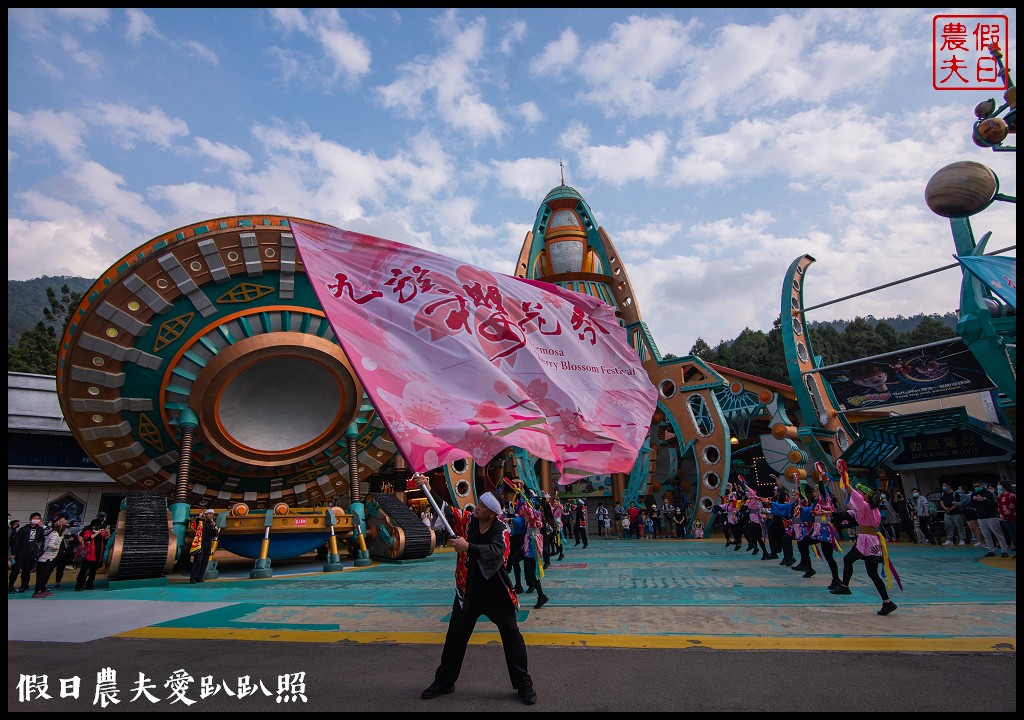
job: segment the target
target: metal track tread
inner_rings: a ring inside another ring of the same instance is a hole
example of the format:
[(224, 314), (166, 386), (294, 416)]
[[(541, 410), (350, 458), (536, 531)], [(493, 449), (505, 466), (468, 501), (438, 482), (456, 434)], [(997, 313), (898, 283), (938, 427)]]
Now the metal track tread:
[(401, 557), (395, 559), (418, 559), (427, 557), (431, 552), (432, 530), (426, 527), (421, 519), (399, 499), (393, 495), (382, 493), (374, 493), (373, 500), (386, 515), (405, 532), (405, 550)]
[(120, 565), (115, 579), (120, 580), (159, 578), (163, 576), (167, 559), (170, 531), (166, 497), (162, 492), (132, 491), (127, 493), (123, 515), (123, 542)]

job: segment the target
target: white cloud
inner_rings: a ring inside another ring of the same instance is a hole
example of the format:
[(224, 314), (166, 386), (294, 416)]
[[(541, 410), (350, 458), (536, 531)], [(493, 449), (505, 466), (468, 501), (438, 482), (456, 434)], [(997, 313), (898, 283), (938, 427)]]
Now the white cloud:
[(480, 90), (474, 82), (477, 67), (484, 51), (486, 22), (479, 18), (465, 26), (460, 26), (454, 11), (448, 11), (438, 23), (447, 44), (432, 58), (413, 61), (400, 67), (398, 80), (375, 89), (386, 107), (396, 109), (410, 116), (421, 113), (428, 96), (434, 99), (433, 110), (452, 128), (468, 132), (472, 139), (501, 138), (507, 127), (496, 109), (484, 101)]
[(8, 135), (19, 139), (30, 145), (41, 144), (50, 145), (63, 159), (71, 159), (80, 153), (83, 147), (86, 125), (78, 114), (70, 112), (57, 112), (46, 110), (34, 111), (24, 115), (8, 110)]
[(492, 161), (488, 167), (491, 177), (501, 192), (510, 193), (523, 200), (539, 203), (551, 189), (560, 183), (558, 161), (550, 158), (520, 158), (512, 161)]
[(146, 36), (151, 36), (158, 39), (162, 39), (162, 37), (156, 28), (155, 22), (151, 17), (141, 10), (133, 8), (127, 8), (125, 12), (128, 22), (128, 26), (126, 34), (129, 43), (133, 46), (138, 47)]
[(526, 128), (529, 129), (539, 124), (544, 118), (544, 114), (534, 101), (528, 101), (516, 106), (515, 111), (519, 116), (523, 118)]
[(514, 21), (509, 23), (506, 32), (502, 37), (498, 47), (499, 51), (503, 54), (508, 54), (512, 53), (514, 49), (526, 36), (528, 29), (527, 24), (523, 21)]
[(285, 80), (299, 79), (312, 85), (332, 85), (340, 78), (344, 83), (353, 84), (370, 72), (372, 54), (365, 39), (350, 30), (336, 7), (312, 10), (308, 16), (298, 8), (277, 8), (269, 10), (273, 23), (286, 32), (298, 32), (315, 41), (324, 55), (317, 59), (310, 52), (290, 50), (280, 47), (271, 47), (266, 51), (274, 58)]
[(331, 8), (314, 11), (313, 22), (316, 27), (315, 35), (333, 65), (335, 76), (342, 76), (349, 81), (354, 81), (370, 72), (371, 54), (366, 43), (362, 38), (348, 30), (337, 9)]
[(585, 147), (566, 147), (576, 152), (580, 171), (583, 176), (609, 185), (618, 186), (637, 180), (652, 180), (658, 176), (669, 145), (668, 137), (660, 131), (646, 137), (630, 139), (624, 146), (594, 145)]
[(306, 34), (310, 32), (308, 20), (300, 8), (270, 8), (268, 10), (272, 19), (282, 27), (285, 31), (297, 31)]
[(146, 112), (124, 104), (98, 104), (82, 113), (91, 123), (114, 130), (117, 135), (116, 139), (125, 147), (131, 147), (136, 140), (143, 140), (154, 143), (159, 146), (169, 147), (178, 136), (188, 136), (188, 126), (183, 120), (167, 116), (161, 108), (153, 107)]
[(169, 203), (177, 214), (189, 214), (192, 218), (217, 217), (245, 212), (239, 206), (238, 199), (235, 193), (229, 189), (196, 182), (190, 182), (177, 185), (152, 186), (148, 189), (153, 200), (160, 200)]
[(251, 166), (252, 158), (249, 153), (239, 147), (211, 141), (205, 138), (197, 137), (195, 141), (197, 150), (201, 155), (222, 164), (238, 170), (244, 170)]
[(529, 68), (533, 75), (542, 77), (557, 76), (563, 74), (576, 62), (580, 52), (580, 43), (579, 38), (572, 28), (565, 28), (558, 39), (547, 44), (538, 55), (531, 60)]

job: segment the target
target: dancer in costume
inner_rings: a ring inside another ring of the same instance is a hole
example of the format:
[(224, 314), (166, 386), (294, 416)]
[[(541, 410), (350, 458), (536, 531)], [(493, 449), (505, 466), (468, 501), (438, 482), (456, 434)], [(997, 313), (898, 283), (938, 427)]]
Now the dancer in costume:
[[(878, 615), (888, 615), (898, 608), (889, 597), (885, 583), (879, 575), (879, 566), (885, 567), (888, 560), (885, 539), (877, 530), (881, 520), (879, 508), (880, 500), (878, 494), (866, 485), (859, 485), (855, 488), (851, 487), (844, 463), (840, 468), (845, 488), (849, 493), (854, 515), (858, 523), (858, 534), (856, 545), (845, 556), (842, 582), (834, 589), (830, 589), (830, 593), (838, 595), (853, 594), (848, 585), (853, 573), (853, 564), (859, 560), (864, 560), (867, 574), (874, 584), (883, 602), (881, 608), (877, 611)], [(895, 576), (894, 568), (889, 564), (889, 577)]]
[(523, 543), (523, 552), (524, 574), (527, 584), (526, 593), (537, 592), (538, 598), (534, 608), (539, 609), (550, 600), (544, 593), (541, 582), (544, 575), (544, 571), (540, 561), (543, 555), (543, 516), (540, 510), (534, 506), (532, 497), (529, 501), (520, 503), (517, 509), (517, 515), (513, 523), (521, 523), (525, 528), (525, 537)]
[(767, 560), (770, 556), (765, 546), (766, 528), (765, 519), (761, 512), (765, 506), (764, 501), (757, 493), (746, 484), (745, 479), (741, 474), (737, 476), (741, 488), (747, 497), (746, 505), (748, 510), (748, 530), (750, 542), (748, 546), (748, 551), (753, 545), (753, 554), (756, 555), (758, 546), (762, 553), (761, 560)]
[(778, 549), (783, 553), (783, 559), (779, 564), (785, 566), (790, 566), (796, 563), (793, 550), (793, 541), (791, 529), (796, 505), (798, 511), (799, 501), (799, 494), (794, 491), (788, 499), (779, 479), (773, 475), (776, 482), (778, 500), (771, 503), (770, 508), (773, 523), (778, 522), (780, 528), (778, 541)]
[(507, 526), (501, 519), (502, 509), (500, 501), (491, 492), (482, 495), (471, 520), (465, 516), (458, 518), (456, 533), (461, 535), (453, 540), (453, 545), (459, 556), (456, 568), (456, 593), (441, 658), (433, 683), (420, 694), (423, 699), (431, 699), (453, 692), (461, 671), (468, 643), (480, 616), (485, 616), (497, 626), (503, 646), (508, 673), (512, 684), (524, 704), (536, 704), (537, 696), (528, 669), (526, 645), (517, 622), (518, 601), (505, 570), (505, 562), (510, 550), (510, 537)]
[(735, 542), (738, 548), (740, 540), (740, 536), (736, 528), (737, 521), (736, 514), (736, 497), (732, 490), (728, 488), (723, 502), (718, 508), (726, 514), (726, 520), (723, 527), (726, 541), (725, 546), (729, 547)]
[(811, 564), (810, 555), (810, 547), (817, 544), (832, 574), (832, 581), (829, 587), (830, 591), (840, 584), (838, 566), (834, 558), (834, 551), (839, 550), (838, 535), (830, 519), (835, 510), (835, 506), (828, 492), (828, 477), (822, 464), (818, 462), (817, 473), (818, 489), (809, 489), (810, 497), (814, 498), (813, 507), (814, 521), (807, 536), (797, 544), (800, 554), (800, 564), (793, 566), (793, 570), (804, 569), (804, 578), (813, 577), (816, 573)]

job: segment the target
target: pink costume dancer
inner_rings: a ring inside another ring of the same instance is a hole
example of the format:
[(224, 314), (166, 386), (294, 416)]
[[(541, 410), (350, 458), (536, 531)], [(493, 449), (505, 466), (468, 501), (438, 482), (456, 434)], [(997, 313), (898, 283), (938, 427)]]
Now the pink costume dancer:
[(840, 468), (846, 488), (850, 494), (850, 500), (859, 531), (855, 547), (845, 555), (842, 583), (835, 590), (829, 590), (833, 594), (842, 595), (853, 594), (848, 585), (853, 573), (853, 565), (858, 560), (864, 560), (868, 576), (874, 584), (883, 602), (879, 615), (888, 615), (898, 607), (889, 597), (885, 583), (879, 575), (879, 568), (887, 560), (884, 539), (878, 531), (881, 518), (878, 495), (870, 488), (864, 485), (858, 485), (856, 489), (850, 486), (844, 463)]
[(724, 531), (726, 542), (726, 547), (729, 547), (735, 538), (737, 550), (740, 544), (740, 539), (735, 531), (735, 527), (737, 522), (736, 513), (736, 497), (734, 493), (728, 492), (725, 497), (723, 503), (718, 508), (726, 513), (726, 522), (724, 527)]
[(538, 597), (535, 609), (541, 608), (549, 599), (543, 591), (541, 581), (544, 575), (543, 567), (540, 560), (543, 556), (543, 517), (541, 512), (533, 506), (530, 501), (520, 503), (517, 509), (517, 514), (525, 521), (526, 530), (523, 549), (524, 563), (524, 575), (530, 588), (526, 592), (536, 590)]
[(743, 476), (738, 476), (741, 486), (744, 490), (748, 499), (747, 504), (749, 511), (749, 517), (752, 524), (751, 531), (751, 537), (755, 546), (753, 553), (756, 555), (758, 545), (762, 552), (762, 560), (768, 559), (769, 555), (766, 548), (764, 540), (766, 533), (765, 522), (761, 511), (765, 507), (763, 501), (755, 490), (750, 489), (746, 484)]

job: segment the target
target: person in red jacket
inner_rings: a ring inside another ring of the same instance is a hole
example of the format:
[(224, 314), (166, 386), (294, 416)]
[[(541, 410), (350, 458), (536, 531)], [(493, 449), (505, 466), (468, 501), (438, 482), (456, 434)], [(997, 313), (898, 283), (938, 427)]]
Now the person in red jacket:
[(109, 526), (106, 525), (105, 517), (96, 517), (81, 534), (81, 542), (86, 548), (76, 583), (75, 591), (93, 590), (96, 573), (103, 561), (107, 540), (110, 536)]

